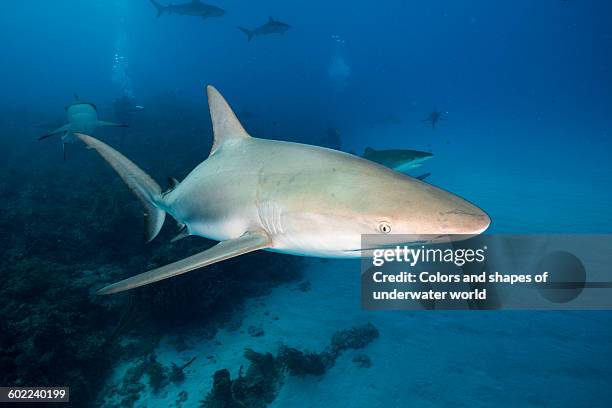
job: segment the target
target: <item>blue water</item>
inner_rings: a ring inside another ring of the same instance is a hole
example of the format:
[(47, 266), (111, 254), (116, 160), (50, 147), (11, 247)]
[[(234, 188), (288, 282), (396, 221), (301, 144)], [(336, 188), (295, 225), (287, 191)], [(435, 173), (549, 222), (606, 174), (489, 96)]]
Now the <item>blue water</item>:
[[(612, 233), (612, 161), (612, 3), (602, 0), (435, 1), (423, 2), (308, 1), (214, 1), (228, 14), (204, 20), (196, 17), (157, 14), (148, 0), (26, 1), (0, 3), (1, 62), (0, 127), (0, 198), (9, 220), (4, 222), (3, 274), (9, 274), (8, 262), (51, 262), (63, 271), (92, 270), (117, 263), (129, 274), (147, 269), (148, 262), (165, 263), (181, 257), (161, 244), (145, 247), (137, 240), (141, 231), (138, 205), (116, 177), (79, 144), (71, 145), (64, 164), (58, 140), (35, 141), (44, 131), (31, 125), (60, 120), (74, 93), (97, 104), (101, 119), (115, 120), (112, 100), (126, 94), (145, 109), (134, 114), (129, 131), (105, 129), (96, 134), (135, 161), (159, 181), (170, 175), (181, 178), (206, 157), (212, 139), (204, 88), (211, 83), (223, 93), (253, 136), (320, 144), (331, 127), (341, 133), (342, 150), (361, 153), (365, 147), (421, 149), (436, 155), (413, 174), (432, 172), (427, 181), (469, 199), (491, 215), (491, 233)], [(352, 262), (307, 260), (301, 266), (314, 288), (304, 296), (283, 285), (261, 301), (284, 322), (266, 329), (266, 341), (226, 334), (236, 353), (213, 349), (220, 356), (215, 367), (194, 366), (206, 385), (215, 368), (238, 369), (245, 340), (270, 351), (279, 341), (319, 350), (336, 329), (372, 320), (382, 335), (369, 349), (373, 367), (358, 371), (345, 356), (322, 379), (290, 380), (281, 390), (273, 406), (506, 406), (611, 407), (612, 314), (608, 312), (372, 312), (359, 309), (358, 265)], [(293, 26), (286, 34), (255, 37), (250, 43), (237, 26), (256, 27), (271, 16)], [(144, 393), (136, 406), (166, 406), (176, 398)], [(13, 284), (6, 284), (5, 304), (34, 304), (40, 300), (16, 298)], [(446, 118), (433, 131), (424, 119), (434, 109), (444, 110)], [(11, 371), (21, 355), (18, 351), (2, 361), (4, 372)], [(102, 218), (111, 212), (116, 219), (110, 227)], [(197, 406), (196, 396), (183, 405)], [(80, 308), (68, 302), (62, 309)], [(193, 253), (191, 246), (178, 250)]]

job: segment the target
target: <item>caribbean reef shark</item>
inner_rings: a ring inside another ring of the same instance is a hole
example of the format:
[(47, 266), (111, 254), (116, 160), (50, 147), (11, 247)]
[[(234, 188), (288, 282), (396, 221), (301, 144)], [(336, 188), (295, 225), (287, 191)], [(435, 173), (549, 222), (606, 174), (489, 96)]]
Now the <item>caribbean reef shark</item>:
[(75, 141), (73, 134), (77, 132), (82, 133), (93, 133), (99, 127), (127, 127), (127, 125), (104, 121), (98, 119), (96, 106), (92, 103), (81, 101), (75, 93), (75, 101), (65, 107), (68, 123), (40, 137), (39, 141), (55, 135), (61, 135), (62, 146), (64, 159), (66, 158), (66, 152), (65, 148), (66, 144)]
[(423, 162), (433, 157), (432, 153), (414, 150), (401, 149), (389, 150), (375, 150), (367, 146), (362, 157), (399, 172), (406, 172), (417, 167), (421, 166)]
[(164, 6), (154, 0), (150, 0), (157, 10), (157, 17), (160, 17), (164, 12), (170, 14), (175, 13), (181, 15), (186, 15), (200, 17), (204, 19), (211, 17), (219, 17), (225, 15), (226, 11), (216, 6), (203, 3), (199, 0), (194, 0), (190, 2), (175, 4), (171, 4)]
[(249, 43), (254, 36), (258, 36), (274, 34), (283, 34), (292, 27), (288, 24), (277, 20), (275, 20), (270, 16), (268, 22), (252, 30), (241, 27), (238, 27), (239, 30), (246, 34)]
[(182, 229), (178, 236), (197, 235), (220, 241), (217, 245), (195, 255), (107, 286), (99, 290), (97, 294), (110, 294), (138, 287), (188, 272), (201, 267), (261, 249), (304, 256), (331, 257), (362, 257), (361, 234), (410, 234), (417, 241), (437, 242), (428, 234), (459, 240), (445, 234), (468, 234), (462, 238), (481, 233), (489, 226), (490, 220), (486, 213), (462, 198), (362, 158), (335, 150), (304, 144), (256, 138), (246, 132), (226, 101), (214, 87), (208, 85), (207, 92), (214, 139), (209, 157), (200, 164), (181, 182), (174, 180), (170, 189), (164, 192), (154, 180), (123, 155), (101, 141), (84, 134), (75, 135), (87, 145), (99, 153), (123, 179), (145, 207), (145, 238), (149, 242), (160, 232), (167, 212), (174, 218)]

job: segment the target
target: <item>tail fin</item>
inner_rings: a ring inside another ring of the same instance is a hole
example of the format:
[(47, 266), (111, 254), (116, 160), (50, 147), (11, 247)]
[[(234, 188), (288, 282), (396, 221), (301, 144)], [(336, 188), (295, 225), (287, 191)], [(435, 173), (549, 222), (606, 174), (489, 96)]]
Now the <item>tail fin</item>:
[(238, 27), (238, 29), (247, 35), (249, 43), (253, 37), (255, 31), (247, 29), (242, 27)]
[(157, 16), (158, 18), (162, 15), (166, 8), (159, 3), (154, 0), (150, 0), (157, 10)]
[(145, 208), (145, 238), (146, 242), (152, 241), (162, 228), (165, 218), (166, 212), (157, 206), (162, 202), (160, 186), (149, 176), (123, 155), (104, 143), (90, 136), (75, 132), (74, 136), (81, 140), (89, 147), (97, 151), (119, 175), (139, 199)]

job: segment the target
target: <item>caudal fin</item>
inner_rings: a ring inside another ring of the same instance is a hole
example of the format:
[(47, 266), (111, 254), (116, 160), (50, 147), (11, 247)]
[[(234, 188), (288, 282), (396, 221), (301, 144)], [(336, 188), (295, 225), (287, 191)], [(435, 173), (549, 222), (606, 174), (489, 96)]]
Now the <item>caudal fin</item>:
[(154, 0), (150, 0), (157, 10), (157, 17), (159, 17), (162, 15), (166, 8), (159, 3)]
[(76, 132), (74, 136), (84, 142), (88, 147), (97, 151), (120, 176), (142, 203), (145, 208), (145, 238), (146, 242), (152, 241), (162, 228), (165, 218), (165, 211), (157, 206), (162, 202), (160, 186), (148, 175), (132, 162), (120, 153), (104, 143), (90, 136)]
[(246, 34), (249, 42), (250, 42), (253, 37), (255, 31), (247, 29), (242, 27), (238, 27), (239, 30)]

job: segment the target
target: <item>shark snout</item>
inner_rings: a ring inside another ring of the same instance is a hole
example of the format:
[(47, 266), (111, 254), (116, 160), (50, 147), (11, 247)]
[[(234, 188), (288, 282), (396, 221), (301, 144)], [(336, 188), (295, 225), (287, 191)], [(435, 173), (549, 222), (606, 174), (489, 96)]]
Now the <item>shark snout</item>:
[(469, 205), (453, 208), (439, 212), (439, 220), (442, 231), (447, 234), (454, 234), (477, 235), (485, 231), (490, 226), (491, 220), (489, 216), (482, 210), (470, 204)]

